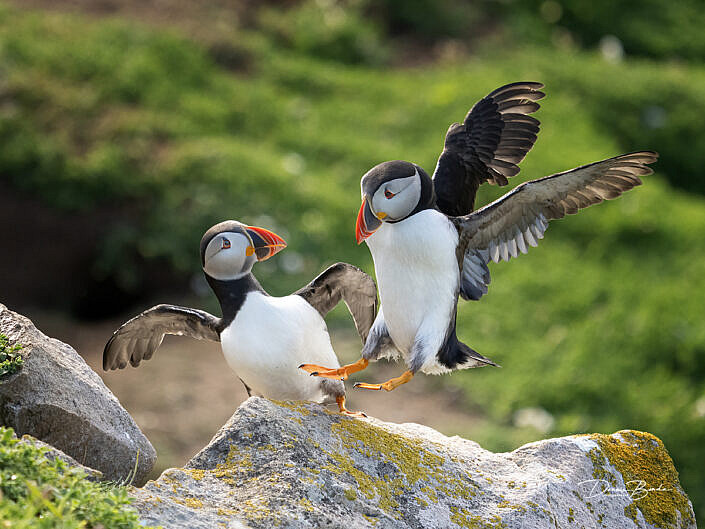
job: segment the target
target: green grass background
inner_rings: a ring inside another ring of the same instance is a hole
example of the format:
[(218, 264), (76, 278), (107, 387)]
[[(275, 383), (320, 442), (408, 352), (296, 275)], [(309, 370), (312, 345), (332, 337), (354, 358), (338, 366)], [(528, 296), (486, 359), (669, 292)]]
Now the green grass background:
[[(697, 512), (705, 510), (705, 326), (705, 206), (702, 168), (705, 163), (705, 42), (697, 2), (684, 0), (663, 14), (658, 2), (532, 2), (471, 6), (461, 2), (385, 2), (372, 5), (362, 2), (301, 2), (286, 10), (265, 5), (249, 22), (201, 36), (161, 24), (42, 11), (25, 11), (0, 3), (0, 177), (13, 189), (39, 198), (47, 207), (69, 213), (110, 207), (119, 212), (107, 225), (86, 272), (94, 278), (112, 277), (123, 290), (147, 290), (141, 270), (142, 263), (162, 262), (185, 282), (200, 269), (195, 249), (205, 228), (228, 217), (263, 225), (284, 236), (290, 247), (255, 271), (270, 293), (283, 295), (307, 282), (328, 263), (343, 259), (373, 272), (367, 248), (355, 246), (354, 224), (359, 202), (359, 177), (374, 164), (391, 159), (413, 160), (432, 172), (448, 125), (461, 119), (474, 102), (499, 85), (520, 79), (545, 82), (547, 95), (537, 116), (543, 124), (538, 141), (510, 185), (631, 150), (650, 149), (661, 152), (661, 160), (643, 186), (617, 200), (553, 223), (539, 247), (509, 263), (493, 265), (490, 293), (478, 303), (461, 303), (458, 330), (461, 339), (504, 366), (439, 377), (437, 384), (462, 388), (466, 404), (488, 418), (467, 434), (491, 450), (508, 450), (544, 436), (635, 428), (659, 435), (670, 451)], [(556, 420), (550, 433), (513, 425), (514, 412), (533, 405), (547, 410)], [(607, 61), (597, 48), (601, 36), (618, 34), (627, 54), (620, 62)], [(507, 189), (482, 189), (481, 204)]]

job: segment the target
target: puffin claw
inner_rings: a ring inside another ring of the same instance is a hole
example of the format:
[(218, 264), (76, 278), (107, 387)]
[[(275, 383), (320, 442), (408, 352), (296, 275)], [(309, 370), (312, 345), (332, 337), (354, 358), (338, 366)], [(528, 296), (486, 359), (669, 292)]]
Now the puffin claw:
[(335, 398), (339, 408), (339, 413), (348, 416), (358, 418), (367, 418), (367, 415), (363, 412), (355, 412), (348, 410), (345, 406), (345, 396), (339, 396)]
[(382, 384), (373, 384), (358, 382), (353, 385), (354, 390), (355, 389), (366, 389), (378, 391), (382, 389), (384, 389), (383, 388)]
[(368, 416), (363, 412), (355, 412), (347, 410), (346, 410), (339, 412), (342, 414), (350, 417), (361, 418), (367, 418)]
[(374, 390), (378, 391), (383, 389), (386, 391), (391, 391), (399, 386), (408, 382), (414, 375), (412, 371), (407, 371), (398, 377), (394, 378), (380, 384), (372, 384), (359, 382), (354, 384), (354, 388)]

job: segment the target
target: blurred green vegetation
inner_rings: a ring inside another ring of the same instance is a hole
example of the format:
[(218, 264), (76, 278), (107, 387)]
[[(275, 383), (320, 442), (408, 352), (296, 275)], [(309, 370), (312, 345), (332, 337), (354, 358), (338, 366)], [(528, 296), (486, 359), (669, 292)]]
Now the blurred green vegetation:
[[(650, 431), (665, 440), (697, 511), (705, 511), (705, 476), (701, 471), (705, 448), (705, 199), (701, 167), (705, 165), (705, 138), (701, 124), (705, 109), (704, 36), (691, 34), (701, 15), (690, 1), (669, 3), (668, 18), (656, 18), (657, 2), (626, 6), (617, 17), (618, 4), (562, 2), (557, 16), (554, 2), (493, 4), (474, 12), (459, 2), (385, 2), (372, 6), (364, 3), (302, 2), (286, 12), (263, 7), (253, 27), (237, 28), (217, 45), (189, 39), (175, 30), (53, 13), (31, 13), (0, 6), (0, 175), (16, 190), (39, 197), (46, 206), (69, 212), (111, 208), (123, 212), (106, 226), (88, 275), (115, 278), (122, 288), (150, 292), (141, 275), (140, 262), (161, 261), (185, 278), (200, 271), (196, 247), (205, 228), (228, 217), (262, 225), (283, 235), (290, 247), (254, 270), (272, 294), (286, 294), (310, 280), (325, 264), (344, 259), (372, 271), (368, 249), (354, 245), (354, 222), (359, 203), (359, 177), (374, 164), (391, 159), (409, 159), (432, 171), (449, 123), (460, 120), (475, 101), (503, 83), (519, 80), (544, 81), (548, 96), (537, 116), (543, 124), (539, 140), (510, 185), (631, 150), (652, 149), (662, 153), (656, 175), (645, 178), (645, 185), (617, 200), (552, 224), (541, 246), (513, 262), (493, 266), (490, 293), (478, 303), (461, 303), (458, 328), (461, 339), (504, 366), (442, 376), (437, 383), (463, 388), (468, 405), (486, 412), (489, 421), (468, 434), (489, 449), (509, 449), (543, 436), (631, 428)], [(438, 42), (441, 35), (457, 39), (460, 31), (438, 22), (446, 16), (458, 21), (459, 12), (469, 20), (468, 34), (485, 34), (488, 12), (496, 31), (484, 43), (472, 40), (473, 53), (439, 59), (430, 51), (424, 66), (395, 66), (399, 43), (387, 35), (421, 33), (421, 42)], [(546, 432), (516, 424), (515, 413), (529, 406), (545, 409), (556, 419)], [(626, 57), (592, 48), (607, 31), (621, 39)], [(490, 188), (481, 190), (482, 204), (507, 190)]]
[(512, 31), (521, 37), (544, 43), (566, 40), (578, 46), (595, 46), (607, 36), (616, 36), (627, 54), (662, 59), (679, 59), (691, 61), (701, 61), (705, 56), (705, 34), (702, 29), (705, 25), (705, 13), (699, 0), (681, 0), (665, 3), (660, 0), (624, 0), (617, 2), (606, 0), (594, 0), (590, 2), (579, 0), (510, 0), (499, 5)]

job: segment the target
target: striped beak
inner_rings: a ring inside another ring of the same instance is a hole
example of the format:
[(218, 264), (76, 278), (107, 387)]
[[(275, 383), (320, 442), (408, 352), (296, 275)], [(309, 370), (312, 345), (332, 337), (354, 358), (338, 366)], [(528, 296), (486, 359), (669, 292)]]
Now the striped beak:
[(287, 246), (286, 242), (279, 236), (273, 232), (263, 228), (251, 226), (247, 226), (246, 229), (254, 245), (254, 251), (258, 261), (263, 261), (271, 257), (283, 249)]
[(362, 204), (357, 217), (356, 230), (356, 235), (357, 243), (360, 244), (377, 230), (381, 226), (382, 222), (373, 214), (366, 197), (362, 200)]

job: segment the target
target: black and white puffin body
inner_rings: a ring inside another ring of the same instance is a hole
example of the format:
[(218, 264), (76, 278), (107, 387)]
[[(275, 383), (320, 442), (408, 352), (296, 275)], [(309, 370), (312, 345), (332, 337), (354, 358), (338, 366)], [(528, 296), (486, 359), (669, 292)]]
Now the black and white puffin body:
[(220, 341), (226, 361), (246, 386), (248, 392), (279, 400), (307, 400), (324, 403), (338, 402), (341, 412), (348, 413), (344, 406), (345, 393), (342, 381), (312, 378), (297, 368), (304, 360), (339, 366), (323, 317), (343, 298), (349, 308), (364, 342), (376, 313), (376, 290), (374, 282), (367, 274), (348, 264), (339, 263), (330, 267), (305, 287), (289, 296), (274, 297), (267, 294), (250, 271), (255, 261), (267, 259), (286, 246), (282, 239), (270, 231), (228, 220), (209, 229), (201, 240), (201, 258), (206, 279), (220, 301), (223, 317), (218, 318), (200, 310), (168, 305), (153, 307), (127, 322), (115, 332), (105, 348), (103, 366), (106, 370), (126, 367), (128, 361), (135, 367), (153, 355), (166, 334), (187, 335), (196, 338)]
[(454, 319), (454, 313), (457, 302), (459, 279), (459, 270), (455, 252), (459, 239), (457, 231), (444, 215), (433, 209), (425, 209), (398, 223), (384, 223), (374, 235), (368, 239), (368, 245), (373, 256), (380, 295), (381, 307), (371, 332), (375, 337), (389, 335), (395, 348), (386, 347), (377, 354), (373, 353), (381, 344), (374, 338), (368, 341), (363, 355), (370, 359), (374, 356), (392, 357), (401, 351), (410, 370), (433, 374), (440, 374), (449, 371), (451, 366), (444, 365), (437, 354), (449, 336), (448, 322)]
[(405, 373), (382, 384), (357, 383), (355, 387), (391, 390), (411, 379), (415, 373), (441, 374), (452, 370), (496, 364), (457, 339), (456, 332), (457, 298), (477, 300), (487, 293), (490, 277), (488, 263), (517, 257), (542, 238), (550, 220), (577, 213), (578, 209), (613, 198), (641, 183), (638, 177), (653, 172), (646, 164), (655, 162), (658, 154), (651, 152), (631, 153), (525, 183), (483, 208), (473, 212), (476, 191), (484, 181), (503, 186), (520, 171), (517, 165), (532, 147), (539, 131), (539, 121), (528, 115), (539, 108), (537, 101), (544, 96), (539, 83), (523, 82), (504, 86), (492, 92), (471, 109), (462, 124), (453, 123), (446, 134), (445, 145), (432, 178), (419, 166), (405, 161), (384, 162), (369, 170), (361, 179), (362, 203), (358, 216), (356, 232), (358, 243), (366, 241), (373, 257), (379, 290), (381, 306), (358, 362), (335, 369), (315, 369), (317, 375), (327, 377), (342, 377), (365, 368), (370, 360), (401, 355), (408, 367)]
[(338, 362), (332, 347), (324, 320), (318, 312), (300, 296), (272, 297), (261, 291), (251, 291), (246, 297), (234, 320), (221, 333), (220, 338), (224, 355), (228, 364), (255, 394), (278, 400), (307, 400), (327, 403), (345, 391), (337, 383), (335, 387), (323, 386), (297, 369), (300, 364), (316, 355), (317, 361)]

